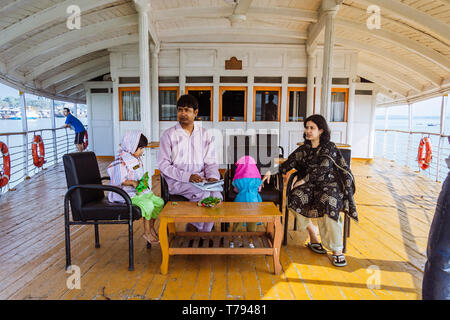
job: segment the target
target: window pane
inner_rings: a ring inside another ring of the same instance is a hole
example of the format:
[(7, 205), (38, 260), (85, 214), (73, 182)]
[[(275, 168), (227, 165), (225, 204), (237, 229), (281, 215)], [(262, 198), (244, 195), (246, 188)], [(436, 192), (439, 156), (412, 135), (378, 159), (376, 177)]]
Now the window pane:
[(188, 94), (193, 95), (197, 100), (199, 105), (199, 109), (198, 116), (195, 120), (202, 121), (211, 121), (211, 90), (190, 90), (189, 89)]
[(346, 93), (344, 92), (332, 92), (331, 99), (331, 122), (342, 122), (344, 121)]
[(159, 107), (160, 121), (176, 121), (177, 119), (177, 91), (175, 90), (160, 90), (159, 93)]
[(222, 121), (244, 121), (245, 111), (245, 103), (246, 95), (244, 90), (224, 90), (222, 93)]
[(295, 122), (302, 121), (306, 118), (306, 98), (307, 96), (306, 91), (290, 91), (289, 94), (289, 121)]
[(278, 91), (256, 91), (255, 100), (255, 121), (278, 121)]
[(140, 116), (140, 93), (137, 89), (136, 91), (123, 91), (122, 94), (122, 121), (140, 121), (141, 117)]

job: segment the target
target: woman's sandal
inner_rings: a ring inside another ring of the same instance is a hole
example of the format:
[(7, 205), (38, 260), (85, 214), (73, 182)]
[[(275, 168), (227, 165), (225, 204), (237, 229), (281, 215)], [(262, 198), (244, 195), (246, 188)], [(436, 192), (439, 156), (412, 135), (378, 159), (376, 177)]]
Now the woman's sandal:
[(307, 245), (308, 248), (314, 252), (320, 254), (326, 254), (327, 252), (323, 247), (321, 243), (310, 243), (310, 241)]
[(344, 255), (342, 254), (340, 255), (332, 255), (332, 264), (335, 266), (339, 267), (343, 267), (347, 265), (347, 263)]

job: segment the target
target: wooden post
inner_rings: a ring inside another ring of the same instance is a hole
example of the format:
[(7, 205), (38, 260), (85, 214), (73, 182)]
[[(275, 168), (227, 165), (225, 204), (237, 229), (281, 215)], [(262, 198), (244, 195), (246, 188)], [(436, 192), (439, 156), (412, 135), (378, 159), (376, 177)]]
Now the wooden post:
[[(354, 78), (350, 78), (349, 89), (348, 107), (347, 126), (347, 137), (346, 142), (348, 145), (352, 145), (353, 133), (354, 109), (355, 111), (355, 86), (356, 88), (355, 80)], [(371, 93), (374, 95), (374, 92)]]
[(152, 129), (152, 141), (159, 141), (160, 132), (159, 131), (159, 69), (158, 71), (159, 65), (159, 59), (160, 45), (153, 45), (149, 48), (151, 48), (151, 102), (152, 100), (151, 113), (153, 118)]
[(446, 113), (448, 97), (448, 94), (446, 94), (442, 96), (441, 108), (440, 121), (440, 135), (438, 139), (437, 159), (436, 180), (436, 181), (440, 181), (439, 179), (440, 167), (441, 147), (441, 140), (443, 133), (444, 135), (445, 121)]
[(376, 104), (376, 100), (377, 92), (373, 91), (371, 103), (371, 116), (370, 118), (371, 120), (369, 128), (369, 137), (368, 152), (368, 156), (369, 158), (373, 158), (374, 149), (375, 131), (375, 124)]
[(315, 66), (315, 56), (313, 52), (308, 52), (308, 49), (307, 52), (308, 65), (307, 76), (307, 99), (306, 118), (314, 113), (314, 88)]
[(135, 6), (139, 14), (139, 57), (140, 93), (141, 121), (144, 133), (149, 140), (153, 141), (152, 130), (152, 119), (150, 101), (151, 96), (150, 89), (150, 69), (149, 46), (149, 26), (148, 11), (150, 8), (149, 3), (144, 3), (140, 1), (135, 1)]
[(27, 122), (26, 101), (25, 95), (26, 94), (21, 91), (19, 91), (19, 95), (21, 96), (21, 112), (22, 128), (22, 132), (26, 132), (23, 136), (23, 151), (25, 156), (24, 167), (25, 175), (25, 179), (29, 179), (28, 160), (28, 129)]
[[(333, 57), (335, 34), (335, 29), (334, 24), (338, 6), (334, 5), (335, 6), (328, 6), (322, 7), (323, 11), (323, 17), (325, 20), (325, 35), (323, 53), (322, 83), (321, 104), (321, 113), (327, 121), (330, 121), (331, 109), (331, 90), (332, 86), (333, 64)], [(325, 1), (321, 4), (324, 6)]]

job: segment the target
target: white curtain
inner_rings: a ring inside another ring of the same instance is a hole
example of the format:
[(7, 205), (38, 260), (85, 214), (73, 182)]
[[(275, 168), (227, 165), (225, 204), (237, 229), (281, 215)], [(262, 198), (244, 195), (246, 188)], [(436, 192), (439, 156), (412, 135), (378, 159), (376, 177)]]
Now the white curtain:
[(331, 98), (331, 122), (343, 122), (344, 120), (345, 106), (345, 93), (343, 92), (333, 92)]
[(123, 91), (122, 94), (122, 120), (127, 121), (140, 121), (140, 95), (139, 91)]

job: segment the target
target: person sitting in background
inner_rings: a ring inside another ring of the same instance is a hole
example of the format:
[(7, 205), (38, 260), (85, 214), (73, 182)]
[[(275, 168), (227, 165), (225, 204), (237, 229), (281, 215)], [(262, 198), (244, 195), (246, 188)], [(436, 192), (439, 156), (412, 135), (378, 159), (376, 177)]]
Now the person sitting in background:
[[(214, 138), (210, 135), (206, 129), (194, 124), (194, 120), (197, 116), (198, 112), (198, 103), (195, 97), (191, 95), (182, 95), (177, 102), (177, 115), (178, 123), (174, 126), (164, 131), (160, 139), (160, 146), (158, 154), (158, 166), (162, 175), (167, 182), (169, 194), (176, 195), (180, 195), (186, 198), (190, 201), (199, 201), (210, 196), (223, 199), (221, 192), (215, 191), (205, 191), (198, 188), (192, 183), (205, 181), (212, 182), (220, 180), (219, 166), (215, 155)], [(214, 223), (203, 222), (194, 222), (187, 225), (187, 231), (211, 232)]]

